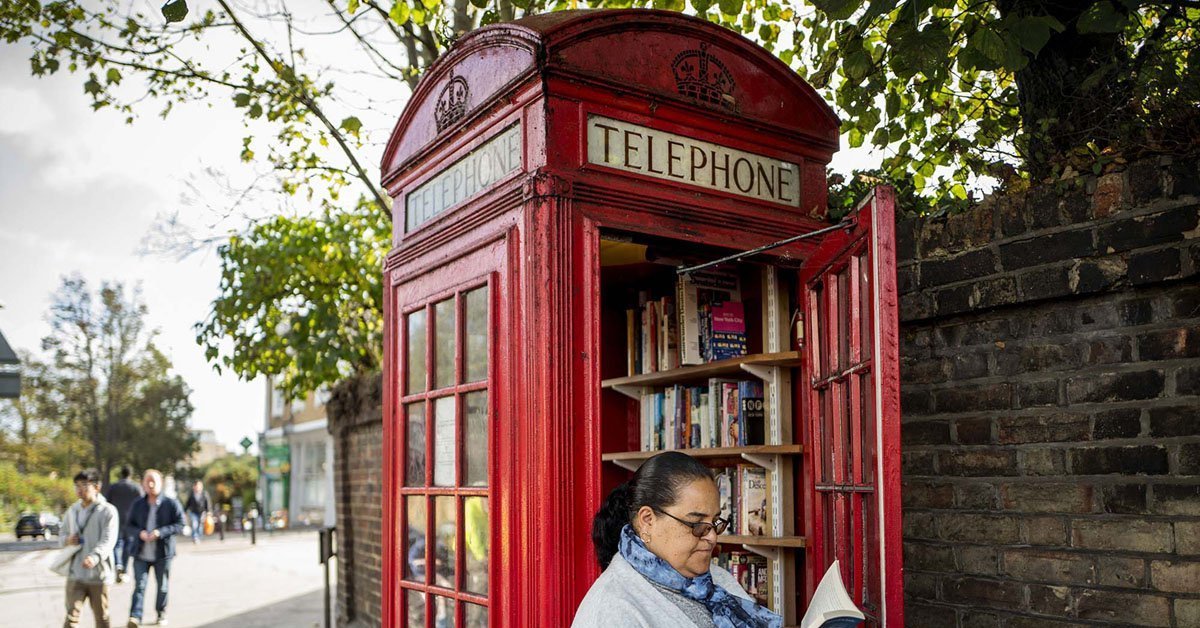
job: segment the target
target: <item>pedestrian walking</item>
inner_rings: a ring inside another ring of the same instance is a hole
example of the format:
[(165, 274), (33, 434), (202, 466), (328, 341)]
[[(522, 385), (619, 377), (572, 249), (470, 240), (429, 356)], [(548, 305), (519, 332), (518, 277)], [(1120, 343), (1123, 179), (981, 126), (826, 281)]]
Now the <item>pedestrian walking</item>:
[(209, 496), (203, 489), (203, 481), (195, 480), (192, 491), (188, 496), (187, 503), (185, 509), (189, 520), (193, 544), (198, 543), (203, 533), (203, 526), (206, 514), (211, 512), (211, 500)]
[(135, 502), (143, 496), (144, 492), (140, 485), (132, 480), (132, 468), (128, 464), (120, 466), (119, 481), (109, 486), (105, 495), (109, 503), (115, 507), (119, 516), (119, 528), (114, 550), (114, 562), (116, 570), (116, 580), (119, 584), (127, 579), (127, 571), (130, 558), (130, 552), (134, 543), (133, 537), (127, 535), (125, 531), (128, 521), (129, 510)]
[(178, 501), (161, 493), (163, 486), (163, 477), (160, 471), (150, 469), (144, 473), (142, 485), (146, 495), (135, 502), (130, 509), (126, 533), (135, 536), (133, 552), (134, 586), (128, 628), (138, 628), (142, 622), (144, 600), (149, 571), (153, 568), (156, 580), (157, 592), (155, 608), (157, 612), (157, 622), (160, 626), (168, 624), (166, 613), (170, 564), (175, 555), (175, 535), (182, 531), (184, 524), (183, 510)]
[(118, 533), (119, 518), (116, 510), (101, 493), (101, 478), (97, 469), (85, 469), (74, 477), (75, 490), (79, 500), (69, 508), (64, 522), (66, 534), (63, 538), (62, 545), (78, 545), (79, 549), (71, 560), (66, 583), (66, 616), (63, 628), (76, 628), (85, 601), (90, 602), (97, 628), (106, 628), (110, 626), (108, 607), (109, 586), (114, 580), (114, 547)]

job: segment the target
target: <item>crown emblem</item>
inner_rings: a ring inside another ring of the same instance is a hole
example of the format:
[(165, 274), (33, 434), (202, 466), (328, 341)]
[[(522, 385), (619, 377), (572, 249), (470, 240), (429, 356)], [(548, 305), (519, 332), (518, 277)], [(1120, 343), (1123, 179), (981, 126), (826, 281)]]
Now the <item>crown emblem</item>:
[(469, 96), (469, 88), (465, 79), (460, 76), (453, 76), (439, 94), (434, 112), (437, 131), (441, 132), (465, 115)]
[(681, 95), (711, 104), (731, 108), (736, 103), (732, 94), (735, 86), (732, 75), (722, 62), (708, 51), (708, 43), (701, 43), (699, 49), (686, 50), (677, 54), (672, 63), (672, 68), (678, 91)]

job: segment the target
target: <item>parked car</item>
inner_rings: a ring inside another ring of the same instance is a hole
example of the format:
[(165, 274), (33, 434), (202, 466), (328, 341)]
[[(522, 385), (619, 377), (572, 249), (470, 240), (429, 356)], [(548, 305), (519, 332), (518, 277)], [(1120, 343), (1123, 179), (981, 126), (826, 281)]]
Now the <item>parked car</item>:
[(51, 513), (26, 513), (19, 518), (16, 527), (16, 536), (18, 540), (25, 536), (48, 539), (53, 535), (60, 535), (61, 521), (57, 516)]

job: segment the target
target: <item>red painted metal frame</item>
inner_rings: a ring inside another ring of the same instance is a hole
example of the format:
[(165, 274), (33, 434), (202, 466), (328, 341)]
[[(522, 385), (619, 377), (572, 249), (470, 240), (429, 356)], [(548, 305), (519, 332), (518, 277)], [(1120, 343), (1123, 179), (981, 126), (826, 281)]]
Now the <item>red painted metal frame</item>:
[(809, 379), (800, 384), (805, 412), (808, 459), (806, 535), (811, 539), (806, 578), (809, 598), (825, 569), (838, 558), (843, 578), (852, 597), (868, 612), (870, 626), (903, 626), (903, 583), (900, 491), (898, 330), (894, 238), (894, 193), (889, 187), (879, 187), (859, 206), (851, 229), (830, 235), (801, 269), (800, 280), (808, 343), (803, 371)]

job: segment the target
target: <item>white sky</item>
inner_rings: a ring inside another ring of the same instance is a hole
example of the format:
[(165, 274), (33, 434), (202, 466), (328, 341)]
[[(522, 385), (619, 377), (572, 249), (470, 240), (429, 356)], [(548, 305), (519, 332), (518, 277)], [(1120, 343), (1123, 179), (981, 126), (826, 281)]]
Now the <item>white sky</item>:
[[(160, 215), (176, 213), (196, 227), (215, 221), (203, 205), (180, 201), (203, 170), (209, 167), (245, 179), (251, 175), (237, 157), (245, 130), (226, 93), (215, 93), (210, 103), (180, 104), (166, 120), (154, 116), (157, 105), (142, 108), (134, 125), (126, 125), (122, 114), (107, 110), (93, 112), (82, 88), (83, 77), (66, 73), (38, 80), (29, 75), (29, 49), (22, 45), (0, 44), (0, 305), (0, 329), (14, 348), (39, 352), (41, 338), (50, 331), (45, 319), (50, 297), (66, 274), (80, 273), (94, 289), (104, 280), (118, 280), (130, 286), (140, 283), (149, 311), (149, 324), (159, 330), (157, 342), (192, 389), (193, 428), (215, 430), (218, 440), (234, 451), (242, 437), (253, 436), (263, 427), (264, 387), (263, 381), (241, 382), (232, 374), (216, 375), (195, 343), (193, 325), (206, 316), (218, 292), (219, 266), (214, 250), (203, 251), (181, 260), (138, 254), (139, 245)], [(363, 117), (364, 127), (371, 134), (365, 162), (375, 168), (391, 125), (402, 109), (406, 87), (376, 84), (347, 92), (346, 111), (330, 112), (335, 119), (351, 111)], [(839, 152), (833, 163), (843, 173), (872, 161), (866, 149)], [(337, 61), (351, 50), (323, 47), (318, 58), (329, 68), (354, 66)], [(218, 193), (205, 198), (210, 204), (221, 199)], [(224, 226), (240, 227), (236, 220)]]

